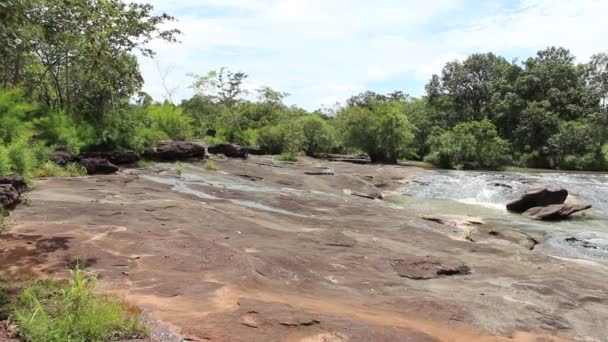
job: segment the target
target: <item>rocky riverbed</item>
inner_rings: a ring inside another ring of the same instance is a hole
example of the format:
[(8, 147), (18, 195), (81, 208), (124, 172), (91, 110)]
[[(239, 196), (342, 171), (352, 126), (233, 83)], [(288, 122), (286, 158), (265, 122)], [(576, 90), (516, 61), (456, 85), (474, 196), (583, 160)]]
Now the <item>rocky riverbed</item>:
[[(7, 229), (0, 235), (0, 264), (5, 272), (55, 277), (64, 275), (67, 268), (77, 262), (99, 272), (102, 289), (141, 307), (154, 324), (176, 335), (155, 334), (154, 340), (174, 340), (178, 337), (200, 341), (606, 341), (608, 329), (608, 265), (600, 258), (581, 258), (557, 253), (549, 247), (548, 228), (525, 218), (511, 221), (472, 206), (443, 206), (419, 189), (433, 182), (434, 172), (415, 167), (370, 165), (302, 159), (298, 162), (278, 162), (267, 156), (252, 156), (247, 159), (216, 159), (220, 171), (206, 170), (201, 162), (179, 164), (159, 163), (143, 168), (124, 169), (115, 175), (38, 179), (25, 204), (19, 205), (6, 220)], [(587, 250), (586, 243), (601, 249), (601, 245), (576, 235), (561, 240)]]

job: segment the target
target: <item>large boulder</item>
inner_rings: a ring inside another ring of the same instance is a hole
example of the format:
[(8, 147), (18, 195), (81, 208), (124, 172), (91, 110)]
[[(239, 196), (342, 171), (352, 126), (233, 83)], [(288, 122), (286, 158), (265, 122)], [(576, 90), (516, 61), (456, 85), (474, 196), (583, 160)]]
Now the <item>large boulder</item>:
[(523, 213), (531, 208), (538, 207), (543, 207), (558, 204), (563, 204), (568, 196), (568, 191), (564, 189), (553, 191), (545, 189), (531, 191), (526, 193), (519, 199), (507, 204), (507, 211), (518, 213)]
[(234, 144), (226, 143), (222, 143), (224, 144), (219, 144), (213, 145), (207, 148), (207, 149), (210, 154), (222, 154), (227, 157), (236, 158), (241, 158), (245, 159), (248, 158), (248, 149)]
[(171, 141), (160, 143), (157, 147), (144, 150), (144, 158), (167, 161), (184, 160), (199, 158), (204, 158), (206, 154), (204, 146), (198, 142), (186, 141)]
[(69, 163), (76, 161), (76, 157), (70, 152), (67, 149), (63, 148), (58, 148), (49, 154), (48, 159), (52, 162), (58, 165), (63, 166), (67, 165)]
[(106, 159), (111, 163), (117, 165), (131, 165), (137, 163), (141, 158), (135, 151), (120, 151), (98, 152), (84, 152), (80, 154), (79, 159), (95, 158), (99, 158)]
[(552, 221), (563, 220), (569, 218), (573, 214), (585, 210), (590, 209), (592, 206), (588, 204), (554, 204), (543, 207), (537, 207), (531, 208), (524, 212), (524, 215), (536, 220), (543, 220)]
[(26, 182), (24, 178), (20, 176), (0, 176), (0, 185), (11, 185), (19, 194), (23, 193), (27, 190), (27, 186)]
[(15, 207), (19, 203), (19, 199), (20, 193), (10, 184), (0, 184), (0, 208), (5, 209), (11, 209)]
[(96, 174), (112, 174), (118, 171), (119, 167), (104, 158), (84, 158), (80, 160), (80, 164), (87, 170), (87, 174), (91, 175)]

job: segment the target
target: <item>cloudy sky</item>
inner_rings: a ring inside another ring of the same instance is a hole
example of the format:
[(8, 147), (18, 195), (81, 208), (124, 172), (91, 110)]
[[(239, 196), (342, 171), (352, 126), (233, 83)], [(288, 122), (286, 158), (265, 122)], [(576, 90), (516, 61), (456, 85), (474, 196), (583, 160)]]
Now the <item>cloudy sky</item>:
[(550, 44), (568, 47), (583, 62), (594, 53), (608, 51), (608, 26), (605, 21), (608, 5), (607, 0), (521, 0), (517, 1), (425, 0), (144, 0), (154, 5), (157, 12), (166, 12), (178, 18), (170, 27), (181, 29), (180, 44), (153, 43), (152, 47), (158, 52), (155, 60), (140, 58), (145, 81), (145, 90), (160, 101), (165, 95), (159, 74), (166, 74), (167, 87), (176, 89), (175, 97), (179, 99), (191, 96), (189, 73), (205, 74), (209, 70), (225, 66), (232, 70), (244, 71), (250, 75), (250, 88), (266, 85), (292, 94), (286, 102), (311, 109), (345, 100), (348, 96), (368, 89), (379, 92), (402, 90), (416, 96), (423, 94), (425, 84), (432, 73), (438, 73), (445, 62), (466, 57), (469, 53), (493, 51), (511, 59), (524, 59)]

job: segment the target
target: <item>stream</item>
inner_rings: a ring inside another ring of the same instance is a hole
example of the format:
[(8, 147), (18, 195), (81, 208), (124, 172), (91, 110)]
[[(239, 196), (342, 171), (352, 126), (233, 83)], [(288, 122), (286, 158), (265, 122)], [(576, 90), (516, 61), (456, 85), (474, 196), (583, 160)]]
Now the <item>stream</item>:
[[(604, 263), (608, 262), (608, 175), (595, 173), (542, 173), (449, 171), (440, 170), (428, 172), (416, 179), (413, 185), (408, 188), (400, 199), (401, 205), (417, 212), (429, 214), (435, 213), (459, 215), (468, 215), (481, 217), (489, 224), (515, 228), (522, 231), (542, 232), (546, 238), (539, 248), (544, 252), (555, 256), (590, 260)], [(505, 206), (509, 202), (516, 199), (526, 191), (539, 187), (546, 187), (553, 189), (563, 188), (569, 190), (570, 197), (592, 204), (593, 208), (568, 220), (557, 222), (546, 222), (532, 220), (517, 214), (508, 213)]]

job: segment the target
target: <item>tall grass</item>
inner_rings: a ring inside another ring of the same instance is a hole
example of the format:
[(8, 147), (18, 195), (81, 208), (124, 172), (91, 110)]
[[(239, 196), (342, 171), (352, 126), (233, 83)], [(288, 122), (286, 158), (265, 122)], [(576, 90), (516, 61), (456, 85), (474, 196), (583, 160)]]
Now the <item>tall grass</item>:
[(105, 296), (95, 296), (94, 291), (97, 278), (93, 276), (86, 276), (82, 270), (77, 267), (71, 271), (71, 278), (69, 283), (62, 283), (46, 280), (39, 281), (23, 290), (16, 300), (13, 306), (12, 314), (19, 326), (19, 336), (26, 341), (36, 341), (57, 342), (70, 341), (74, 342), (97, 341), (106, 341), (124, 339), (141, 338), (147, 335), (147, 330), (140, 321), (139, 313), (128, 309), (125, 304), (111, 297)]

